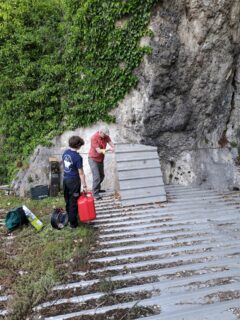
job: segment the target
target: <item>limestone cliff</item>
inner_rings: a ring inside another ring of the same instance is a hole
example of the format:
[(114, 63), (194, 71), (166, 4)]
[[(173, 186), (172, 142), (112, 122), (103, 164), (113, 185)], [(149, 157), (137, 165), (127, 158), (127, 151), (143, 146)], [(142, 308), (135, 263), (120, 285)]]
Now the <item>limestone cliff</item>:
[(203, 184), (220, 189), (240, 188), (240, 177), (238, 171), (238, 167), (240, 147), (240, 28), (240, 0), (164, 0), (159, 2), (154, 11), (149, 28), (153, 31), (153, 38), (143, 39), (144, 44), (148, 43), (152, 48), (152, 54), (145, 57), (144, 61), (141, 66), (136, 72), (140, 80), (137, 88), (130, 93), (120, 104), (116, 113), (122, 136), (130, 140), (158, 146), (166, 183)]
[[(117, 119), (117, 125), (111, 128), (115, 142), (120, 141), (136, 142), (158, 146), (165, 183), (193, 184), (200, 184), (218, 189), (227, 189), (240, 188), (240, 129), (239, 125), (240, 119), (240, 4), (239, 0), (162, 0), (154, 7), (149, 28), (152, 32), (152, 37), (143, 38), (140, 45), (149, 45), (153, 52), (145, 57), (141, 65), (136, 71), (139, 81), (138, 86), (128, 94), (114, 111)], [(31, 162), (28, 172), (20, 172), (15, 187), (22, 194), (30, 188), (29, 177), (33, 184), (48, 183), (48, 155), (61, 155), (63, 147), (67, 146), (64, 135), (56, 139), (62, 143), (55, 143), (55, 147), (44, 152), (44, 162), (39, 155)], [(111, 188), (114, 172), (114, 167), (111, 175), (106, 175), (106, 186)], [(80, 129), (74, 131), (84, 136), (84, 140), (89, 141), (89, 132)], [(47, 174), (38, 174), (38, 180), (33, 178), (36, 168)]]

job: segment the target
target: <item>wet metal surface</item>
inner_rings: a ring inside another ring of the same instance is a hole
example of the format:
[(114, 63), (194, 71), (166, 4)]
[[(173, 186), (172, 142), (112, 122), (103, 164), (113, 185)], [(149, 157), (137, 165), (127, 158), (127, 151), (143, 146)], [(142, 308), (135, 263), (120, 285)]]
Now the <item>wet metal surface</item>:
[[(147, 307), (156, 311), (150, 316), (142, 316), (138, 314), (132, 319), (157, 320), (231, 320), (238, 319), (235, 311), (240, 309), (240, 192), (230, 192), (222, 194), (209, 190), (179, 186), (166, 186), (169, 202), (162, 204), (150, 204), (126, 208), (122, 207), (118, 201), (111, 196), (105, 196), (102, 202), (97, 202), (97, 220), (94, 227), (99, 230), (98, 246), (92, 254), (90, 261), (90, 270), (86, 272), (74, 272), (77, 281), (56, 286), (53, 291), (58, 293), (58, 299), (47, 301), (36, 308), (47, 319), (57, 320), (95, 316), (112, 311), (112, 317), (105, 316), (105, 319), (120, 320), (114, 316), (114, 312), (120, 309), (140, 307)], [(101, 299), (108, 294), (100, 289), (100, 284), (104, 280), (112, 284), (113, 289), (110, 295), (125, 295), (124, 301), (116, 301), (103, 304)], [(65, 304), (73, 305), (73, 309), (64, 311)], [(96, 307), (88, 304), (93, 299)], [(137, 298), (127, 300), (132, 295)], [(140, 295), (145, 292), (145, 296)]]

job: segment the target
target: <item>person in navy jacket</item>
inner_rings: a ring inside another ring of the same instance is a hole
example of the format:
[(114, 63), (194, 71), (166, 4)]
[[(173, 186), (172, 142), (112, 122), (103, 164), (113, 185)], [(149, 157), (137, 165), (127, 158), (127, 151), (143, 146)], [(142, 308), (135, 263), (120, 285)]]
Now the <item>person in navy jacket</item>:
[(77, 136), (72, 136), (69, 140), (69, 149), (65, 150), (62, 157), (64, 173), (63, 178), (63, 183), (64, 197), (66, 205), (66, 210), (69, 217), (70, 227), (75, 229), (78, 225), (78, 210), (77, 201), (81, 191), (81, 184), (85, 193), (87, 191), (87, 187), (84, 170), (83, 169), (83, 160), (79, 152), (82, 145), (84, 145), (84, 141), (81, 137)]

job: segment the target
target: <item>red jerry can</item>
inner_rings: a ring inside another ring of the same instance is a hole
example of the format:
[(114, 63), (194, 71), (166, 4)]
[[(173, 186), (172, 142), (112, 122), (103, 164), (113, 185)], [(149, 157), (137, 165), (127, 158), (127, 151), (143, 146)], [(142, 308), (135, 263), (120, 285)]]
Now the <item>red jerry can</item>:
[(85, 222), (90, 221), (96, 219), (96, 214), (94, 202), (94, 199), (91, 192), (85, 192), (87, 193), (82, 193), (78, 199), (78, 212), (79, 218), (81, 222)]

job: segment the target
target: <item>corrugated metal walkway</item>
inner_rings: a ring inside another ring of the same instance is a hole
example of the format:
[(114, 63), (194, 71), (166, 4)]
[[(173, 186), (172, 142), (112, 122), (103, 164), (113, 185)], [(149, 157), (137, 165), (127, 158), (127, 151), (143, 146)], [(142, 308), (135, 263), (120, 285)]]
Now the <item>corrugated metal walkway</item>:
[(164, 320), (228, 320), (239, 319), (240, 307), (240, 192), (232, 192), (220, 194), (214, 191), (180, 186), (166, 186), (169, 202), (164, 204), (159, 204), (122, 208), (119, 202), (110, 196), (105, 197), (103, 201), (97, 203), (97, 220), (94, 226), (100, 230), (98, 247), (92, 255), (91, 268), (87, 273), (81, 272), (74, 274), (76, 281), (53, 288), (59, 297), (40, 305), (35, 309), (46, 319), (68, 319), (121, 320), (125, 319)]

